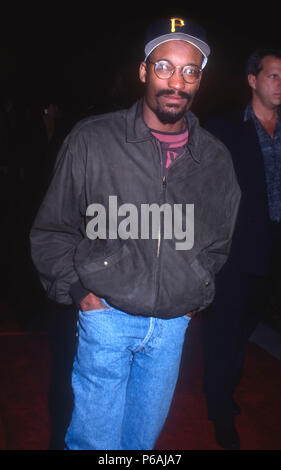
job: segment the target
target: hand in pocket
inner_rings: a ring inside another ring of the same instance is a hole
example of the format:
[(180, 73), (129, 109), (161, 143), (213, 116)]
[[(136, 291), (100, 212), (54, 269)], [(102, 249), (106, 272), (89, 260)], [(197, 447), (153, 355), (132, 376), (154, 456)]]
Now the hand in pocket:
[(84, 311), (82, 312), (93, 310), (103, 309), (106, 307), (102, 300), (98, 297), (91, 293), (90, 292), (80, 303), (81, 310)]

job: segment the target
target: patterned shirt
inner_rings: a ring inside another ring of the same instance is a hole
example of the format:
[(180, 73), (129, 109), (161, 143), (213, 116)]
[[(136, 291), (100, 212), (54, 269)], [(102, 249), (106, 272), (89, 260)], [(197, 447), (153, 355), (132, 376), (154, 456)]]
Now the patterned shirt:
[(278, 118), (277, 120), (273, 138), (271, 137), (255, 115), (251, 104), (248, 104), (244, 114), (244, 120), (253, 119), (258, 137), (263, 157), (266, 177), (267, 190), (268, 196), (269, 212), (270, 220), (280, 222), (281, 218), (281, 111), (278, 107)]
[(188, 129), (182, 132), (176, 133), (166, 133), (158, 131), (151, 129), (151, 133), (160, 141), (162, 153), (162, 163), (163, 175), (166, 175), (168, 168), (178, 155), (182, 153), (185, 145), (188, 141)]

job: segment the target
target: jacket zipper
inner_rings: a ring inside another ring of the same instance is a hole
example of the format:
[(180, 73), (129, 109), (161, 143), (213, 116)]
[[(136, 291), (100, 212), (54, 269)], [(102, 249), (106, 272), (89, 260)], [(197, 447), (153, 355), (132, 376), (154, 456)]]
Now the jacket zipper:
[[(157, 258), (159, 258), (160, 252), (161, 243), (162, 239), (162, 233), (161, 226), (162, 228), (161, 219), (161, 213), (160, 215), (160, 220), (158, 236), (157, 251)], [(165, 204), (166, 182), (166, 176), (163, 176), (162, 180), (162, 184), (163, 200)]]
[[(163, 203), (165, 203), (166, 199), (166, 192), (167, 176), (162, 176), (162, 187), (163, 199)], [(160, 254), (161, 240), (162, 233), (161, 228), (161, 223), (160, 223), (158, 236), (157, 251), (157, 258), (158, 258)], [(186, 151), (185, 149), (184, 152), (179, 155), (174, 161), (172, 161), (167, 171), (168, 172), (170, 167), (173, 165), (180, 159), (185, 155)], [(162, 158), (160, 153), (161, 161), (161, 169), (162, 167)], [(158, 149), (160, 145), (160, 144), (157, 143)], [(189, 149), (187, 146), (187, 151), (189, 151)], [(159, 149), (160, 151), (161, 153), (161, 149)]]
[[(155, 299), (154, 303), (153, 312), (154, 313), (156, 308), (159, 292), (159, 278), (160, 268), (161, 256), (160, 258), (162, 239), (162, 221), (161, 212), (160, 215), (160, 221), (158, 235), (156, 254), (156, 258), (155, 279)], [(163, 175), (162, 170), (162, 156), (160, 144), (156, 139), (154, 141), (156, 145), (158, 151), (160, 167), (161, 177), (161, 181), (162, 199), (161, 203), (164, 203), (166, 199), (166, 176)]]
[[(161, 257), (160, 259), (162, 236), (162, 232), (161, 228), (162, 226), (161, 213), (160, 216), (160, 221), (158, 235), (156, 255), (157, 264), (156, 268), (155, 279), (155, 299), (153, 311), (154, 313), (157, 302), (159, 291), (160, 286), (159, 285), (159, 277), (160, 267)], [(162, 184), (162, 203), (165, 203), (166, 199), (167, 176), (163, 176), (162, 171), (162, 156), (160, 144), (156, 139), (154, 141), (156, 145), (160, 159), (160, 163)], [(170, 166), (174, 164), (185, 154), (186, 150), (181, 154), (171, 164)], [(169, 169), (167, 169), (168, 174)]]

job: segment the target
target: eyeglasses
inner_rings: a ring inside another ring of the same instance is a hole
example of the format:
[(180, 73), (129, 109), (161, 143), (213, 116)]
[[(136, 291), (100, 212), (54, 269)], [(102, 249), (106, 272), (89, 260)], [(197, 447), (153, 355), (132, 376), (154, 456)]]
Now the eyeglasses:
[(183, 79), (187, 83), (193, 84), (199, 80), (202, 69), (195, 65), (187, 65), (183, 67), (179, 66), (175, 66), (167, 60), (162, 60), (155, 62), (147, 61), (154, 65), (154, 71), (158, 78), (163, 79), (169, 79), (174, 73), (176, 68), (180, 68)]

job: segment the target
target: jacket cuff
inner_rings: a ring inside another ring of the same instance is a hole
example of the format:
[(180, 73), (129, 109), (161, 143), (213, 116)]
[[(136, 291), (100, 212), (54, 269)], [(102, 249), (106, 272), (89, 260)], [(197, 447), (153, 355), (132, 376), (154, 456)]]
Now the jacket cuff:
[(81, 307), (80, 306), (81, 301), (91, 292), (88, 289), (84, 288), (79, 279), (77, 282), (71, 285), (69, 293), (77, 307)]

